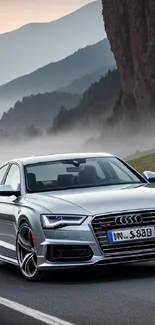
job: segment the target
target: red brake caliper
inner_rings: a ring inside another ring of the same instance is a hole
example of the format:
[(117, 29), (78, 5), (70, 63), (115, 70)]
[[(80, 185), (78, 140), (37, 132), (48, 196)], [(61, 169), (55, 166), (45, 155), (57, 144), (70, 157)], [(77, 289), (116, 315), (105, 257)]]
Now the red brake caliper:
[(32, 243), (34, 248), (36, 248), (36, 240), (32, 232), (31, 233), (31, 237)]

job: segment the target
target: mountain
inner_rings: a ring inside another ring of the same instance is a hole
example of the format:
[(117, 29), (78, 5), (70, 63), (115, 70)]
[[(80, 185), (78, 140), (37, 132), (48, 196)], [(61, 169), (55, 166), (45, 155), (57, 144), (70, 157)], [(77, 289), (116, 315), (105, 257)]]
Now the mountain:
[[(85, 75), (80, 78), (78, 78), (74, 80), (68, 85), (64, 87), (59, 89), (61, 91), (74, 94), (82, 94), (88, 89), (91, 84), (100, 80), (101, 76), (104, 76), (107, 72), (108, 69), (102, 66), (98, 69), (94, 71), (91, 73)], [(112, 67), (115, 68), (115, 67), (116, 66)]]
[(103, 19), (101, 13), (102, 12), (101, 5), (101, 1), (97, 0), (64, 17), (55, 21), (48, 23), (32, 23), (24, 26), (14, 31), (3, 34), (0, 34), (0, 85), (1, 85), (20, 76), (27, 74), (51, 62), (55, 62), (60, 60), (75, 52), (80, 48), (93, 44), (103, 39), (106, 35), (103, 31)]
[(53, 119), (58, 113), (61, 107), (65, 107), (68, 109), (75, 107), (78, 103), (80, 99), (80, 96), (75, 94), (69, 94), (61, 92), (52, 92), (54, 93), (49, 93), (34, 95), (28, 97), (24, 97), (22, 101), (18, 101), (13, 108), (12, 108), (6, 113), (4, 113), (2, 118), (0, 121), (0, 136), (3, 136), (7, 134), (16, 134), (20, 133), (24, 134), (27, 130), (37, 129), (41, 130), (48, 127), (52, 123)]
[(117, 69), (112, 71), (108, 71), (108, 73), (97, 82), (93, 83), (83, 95), (78, 105), (74, 108), (68, 111), (64, 109), (60, 110), (57, 116), (55, 117), (53, 125), (49, 130), (50, 133), (55, 132), (68, 131), (69, 129), (73, 129), (77, 128), (86, 130), (90, 128), (90, 130), (96, 129), (97, 130), (102, 129), (106, 126), (110, 126), (113, 109), (116, 105), (121, 88), (120, 76)]
[(28, 96), (32, 94), (51, 92), (66, 86), (74, 80), (82, 77), (87, 74), (89, 74), (102, 67), (104, 73), (115, 64), (115, 61), (112, 53), (110, 49), (109, 41), (105, 38), (104, 40), (93, 45), (87, 47), (78, 51), (64, 59), (58, 62), (49, 64), (39, 69), (28, 75), (23, 76), (16, 79), (4, 85), (0, 86), (0, 112), (4, 112), (14, 105), (15, 102), (22, 99), (24, 96)]
[(110, 119), (113, 111), (113, 107), (116, 106), (118, 98), (118, 94), (121, 90), (121, 84), (119, 75), (117, 70), (109, 71), (105, 76), (100, 78), (98, 82), (93, 83), (81, 97), (79, 95), (56, 92), (43, 94), (33, 95), (23, 98), (22, 102), (17, 102), (14, 107), (4, 114), (0, 122), (0, 137), (8, 135), (13, 136), (21, 133), (23, 135), (24, 133), (32, 135), (44, 130), (44, 131), (48, 130), (48, 133), (67, 131), (70, 129), (82, 129), (86, 130), (90, 128), (91, 130), (96, 129), (103, 128), (106, 122), (111, 123)]

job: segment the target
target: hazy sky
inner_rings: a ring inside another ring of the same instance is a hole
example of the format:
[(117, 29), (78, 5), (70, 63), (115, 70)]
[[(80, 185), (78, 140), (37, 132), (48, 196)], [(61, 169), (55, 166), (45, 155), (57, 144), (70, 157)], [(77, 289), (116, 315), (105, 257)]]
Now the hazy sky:
[(50, 21), (54, 20), (71, 12), (84, 5), (95, 0), (0, 0), (0, 34), (8, 31), (13, 30), (21, 26), (30, 22), (39, 22)]

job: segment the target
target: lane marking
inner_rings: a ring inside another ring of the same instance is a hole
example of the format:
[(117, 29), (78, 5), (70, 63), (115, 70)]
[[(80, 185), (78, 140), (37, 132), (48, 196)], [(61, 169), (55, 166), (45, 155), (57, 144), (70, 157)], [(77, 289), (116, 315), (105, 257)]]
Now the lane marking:
[(0, 305), (6, 306), (7, 307), (13, 310), (21, 313), (32, 318), (49, 325), (75, 325), (73, 324), (65, 321), (53, 316), (46, 314), (34, 309), (27, 307), (26, 306), (15, 302), (4, 298), (0, 297)]

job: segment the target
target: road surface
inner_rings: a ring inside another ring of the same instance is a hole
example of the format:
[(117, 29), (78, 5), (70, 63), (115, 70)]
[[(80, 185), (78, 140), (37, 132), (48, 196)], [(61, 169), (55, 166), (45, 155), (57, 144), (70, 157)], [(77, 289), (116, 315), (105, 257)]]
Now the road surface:
[[(48, 277), (43, 283), (30, 283), (23, 280), (16, 267), (5, 264), (0, 265), (0, 324), (7, 325), (43, 325), (44, 323), (38, 320), (36, 310), (56, 318), (56, 322), (52, 317), (49, 324), (54, 325), (69, 323), (77, 325), (135, 325), (155, 325), (155, 263), (145, 263), (118, 267), (109, 267), (67, 271), (54, 273), (52, 278)], [(28, 314), (24, 315), (24, 306), (31, 308), (32, 314), (36, 316), (36, 320)], [(23, 306), (19, 312), (12, 307), (13, 303), (15, 302)], [(10, 302), (11, 308), (7, 307), (1, 304), (4, 298)]]

